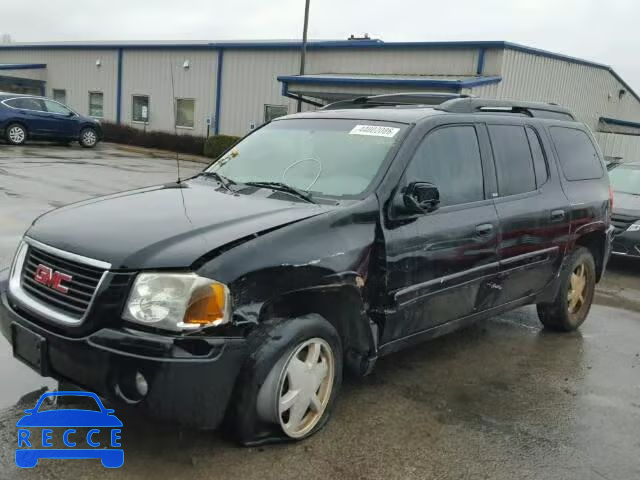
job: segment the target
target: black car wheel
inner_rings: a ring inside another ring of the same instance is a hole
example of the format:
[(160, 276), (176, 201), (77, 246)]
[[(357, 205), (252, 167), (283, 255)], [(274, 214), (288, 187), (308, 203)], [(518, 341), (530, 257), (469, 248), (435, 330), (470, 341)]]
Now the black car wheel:
[(539, 318), (545, 327), (552, 330), (568, 332), (578, 329), (585, 321), (591, 307), (595, 292), (596, 274), (594, 259), (590, 251), (582, 246), (573, 251), (565, 261), (560, 274), (560, 288), (553, 302), (536, 305)]
[(250, 445), (270, 442), (300, 440), (314, 434), (326, 424), (341, 385), (343, 356), (340, 338), (334, 327), (320, 315), (310, 314), (290, 319), (275, 319), (262, 326), (249, 341), (251, 351), (250, 358), (244, 368), (237, 384), (237, 389), (228, 425), (243, 444)]
[(20, 124), (10, 124), (6, 129), (6, 139), (10, 144), (15, 145), (22, 145), (26, 142), (27, 136), (27, 132), (25, 127)]
[(95, 129), (90, 127), (88, 127), (81, 130), (80, 135), (79, 142), (82, 147), (87, 148), (91, 148), (95, 147), (98, 142), (98, 138), (97, 133)]

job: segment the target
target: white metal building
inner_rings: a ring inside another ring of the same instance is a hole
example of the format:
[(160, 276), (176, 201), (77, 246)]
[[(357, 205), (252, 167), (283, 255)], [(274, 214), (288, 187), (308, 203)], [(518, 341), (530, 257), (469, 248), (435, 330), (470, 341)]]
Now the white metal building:
[(43, 93), (68, 104), (79, 112), (114, 122), (154, 130), (163, 130), (202, 135), (218, 133), (241, 135), (273, 117), (294, 112), (298, 95), (306, 99), (305, 109), (339, 99), (377, 93), (423, 91), (465, 93), (492, 98), (552, 102), (567, 106), (593, 129), (606, 156), (640, 159), (640, 96), (609, 66), (507, 42), (383, 42), (379, 40), (346, 40), (309, 42), (305, 76), (299, 76), (300, 43), (296, 41), (238, 42), (159, 42), (14, 44), (0, 45), (0, 91)]

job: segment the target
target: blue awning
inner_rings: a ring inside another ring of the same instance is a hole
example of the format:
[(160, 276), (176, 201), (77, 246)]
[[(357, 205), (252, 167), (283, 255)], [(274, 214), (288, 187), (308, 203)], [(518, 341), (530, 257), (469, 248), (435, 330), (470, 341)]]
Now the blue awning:
[(461, 93), (462, 89), (498, 83), (503, 79), (499, 76), (492, 76), (472, 75), (468, 76), (402, 75), (385, 74), (381, 75), (353, 74), (310, 74), (306, 75), (284, 75), (276, 77), (282, 84), (282, 96), (297, 99), (318, 106), (323, 105), (317, 101), (328, 103), (363, 96), (396, 93), (406, 93), (423, 91), (446, 93)]
[(37, 69), (44, 69), (48, 66), (46, 64), (38, 63), (21, 64), (13, 63), (0, 63), (0, 70), (14, 70)]
[(619, 119), (604, 117), (600, 117), (600, 121), (607, 124), (612, 125), (627, 127), (640, 129), (640, 122), (636, 122), (632, 121)]
[(429, 88), (458, 90), (462, 88), (470, 88), (490, 84), (499, 83), (503, 78), (499, 76), (432, 76), (410, 75), (357, 75), (335, 74), (314, 74), (312, 75), (300, 75), (280, 76), (276, 78), (284, 84), (293, 85), (305, 85), (360, 86), (408, 87)]

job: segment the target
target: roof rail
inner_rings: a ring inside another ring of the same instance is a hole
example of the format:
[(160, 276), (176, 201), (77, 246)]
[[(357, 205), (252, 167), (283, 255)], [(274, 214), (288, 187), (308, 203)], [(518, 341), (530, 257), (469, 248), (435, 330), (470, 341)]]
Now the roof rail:
[(576, 121), (575, 117), (569, 109), (552, 103), (532, 102), (526, 102), (514, 100), (500, 100), (477, 98), (456, 98), (444, 102), (433, 108), (443, 111), (453, 113), (475, 113), (479, 112), (496, 113), (512, 113), (523, 114), (531, 117), (564, 120)]
[(470, 98), (470, 95), (438, 92), (409, 92), (407, 93), (396, 93), (359, 97), (347, 100), (338, 101), (324, 106), (321, 110), (350, 109), (359, 109), (389, 106), (428, 105), (428, 106), (439, 105), (447, 101)]

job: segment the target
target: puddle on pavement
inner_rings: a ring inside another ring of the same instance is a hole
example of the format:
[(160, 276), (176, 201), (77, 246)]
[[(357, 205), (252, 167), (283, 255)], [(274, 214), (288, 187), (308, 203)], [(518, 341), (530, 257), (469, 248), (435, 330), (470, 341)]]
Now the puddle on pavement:
[(30, 368), (14, 359), (11, 346), (4, 338), (0, 337), (0, 379), (2, 379), (2, 388), (0, 388), (0, 409), (4, 409), (16, 405), (20, 398), (32, 392), (41, 390), (42, 388), (51, 389), (57, 388), (57, 382), (50, 378), (45, 378), (32, 371)]

